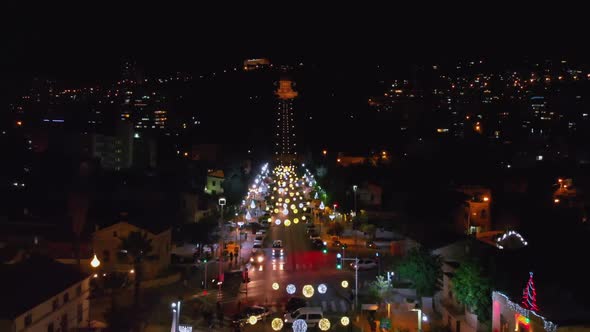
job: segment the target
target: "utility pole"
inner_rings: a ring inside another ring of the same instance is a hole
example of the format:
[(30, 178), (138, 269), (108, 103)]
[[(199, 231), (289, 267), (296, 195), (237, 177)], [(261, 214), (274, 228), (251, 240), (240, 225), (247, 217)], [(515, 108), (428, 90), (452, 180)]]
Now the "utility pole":
[(353, 221), (353, 230), (355, 234), (355, 248), (357, 245), (357, 232), (354, 228), (355, 221), (357, 218), (357, 203), (356, 194), (358, 187), (357, 185), (353, 185), (354, 206), (354, 213), (355, 215)]
[(219, 268), (218, 283), (219, 289), (218, 296), (221, 296), (221, 288), (223, 281), (223, 249), (224, 235), (223, 226), (224, 228), (223, 221), (223, 210), (226, 203), (226, 199), (222, 196), (219, 200), (220, 210), (220, 214), (221, 214), (219, 223), (220, 231), (219, 255), (219, 259), (218, 264)]

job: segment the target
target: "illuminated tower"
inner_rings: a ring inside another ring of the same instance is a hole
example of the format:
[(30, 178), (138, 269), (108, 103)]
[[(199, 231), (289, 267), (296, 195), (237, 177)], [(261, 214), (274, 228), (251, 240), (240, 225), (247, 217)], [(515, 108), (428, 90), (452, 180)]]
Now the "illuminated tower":
[(292, 88), (293, 82), (287, 79), (280, 79), (278, 89), (275, 93), (278, 99), (277, 112), (276, 132), (275, 135), (275, 157), (279, 162), (290, 163), (294, 161), (297, 154), (296, 150), (295, 135), (295, 125), (293, 113), (293, 101), (299, 94)]

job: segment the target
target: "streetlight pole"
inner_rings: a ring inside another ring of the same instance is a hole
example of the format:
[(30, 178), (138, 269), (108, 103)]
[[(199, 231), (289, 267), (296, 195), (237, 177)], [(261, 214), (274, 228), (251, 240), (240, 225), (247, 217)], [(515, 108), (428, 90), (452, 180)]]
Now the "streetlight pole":
[(221, 208), (220, 210), (220, 214), (221, 214), (219, 223), (220, 231), (219, 255), (219, 259), (218, 263), (219, 267), (218, 283), (219, 289), (218, 296), (221, 296), (221, 288), (223, 280), (223, 246), (224, 236), (223, 226), (224, 228), (223, 221), (223, 210), (226, 203), (226, 199), (222, 196), (219, 200), (219, 204)]
[(353, 230), (355, 234), (355, 248), (357, 245), (357, 234), (356, 230), (354, 230), (355, 219), (357, 219), (357, 207), (356, 198), (356, 194), (358, 187), (357, 185), (353, 185), (353, 189), (354, 205), (354, 210), (355, 216), (352, 222), (353, 226)]
[(422, 332), (422, 310), (420, 309), (411, 309), (411, 311), (417, 311), (418, 313), (418, 332)]

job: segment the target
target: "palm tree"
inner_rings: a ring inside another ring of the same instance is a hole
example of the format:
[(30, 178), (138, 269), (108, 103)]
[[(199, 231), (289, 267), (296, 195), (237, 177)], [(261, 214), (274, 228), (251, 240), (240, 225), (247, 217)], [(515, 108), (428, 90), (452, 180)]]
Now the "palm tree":
[(148, 238), (146, 233), (136, 232), (130, 232), (127, 237), (121, 238), (121, 243), (119, 247), (120, 250), (127, 253), (127, 256), (131, 258), (135, 273), (134, 292), (134, 303), (137, 309), (139, 305), (139, 301), (140, 283), (143, 275), (142, 266), (143, 260), (153, 258), (150, 254), (152, 250), (152, 240)]

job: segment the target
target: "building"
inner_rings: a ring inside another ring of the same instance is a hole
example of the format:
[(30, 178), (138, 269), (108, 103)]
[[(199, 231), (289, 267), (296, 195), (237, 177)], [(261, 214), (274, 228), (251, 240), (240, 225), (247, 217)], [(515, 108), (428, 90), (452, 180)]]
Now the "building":
[(244, 60), (243, 67), (245, 71), (250, 71), (263, 68), (268, 67), (271, 65), (269, 59), (263, 58), (258, 58), (256, 59), (248, 59)]
[[(134, 222), (120, 221), (96, 230), (92, 236), (92, 244), (94, 251), (101, 263), (101, 270), (109, 272), (117, 272), (134, 273), (133, 269), (133, 265), (126, 253), (120, 250), (121, 239), (126, 237), (132, 232), (138, 232), (145, 233), (151, 241), (153, 259), (143, 261), (143, 275), (145, 279), (153, 278), (160, 272), (168, 267), (170, 263), (171, 237), (171, 227), (163, 225), (148, 224), (139, 226)], [(124, 212), (121, 219), (126, 219), (127, 216)]]
[(382, 188), (376, 184), (366, 183), (358, 188), (358, 194), (359, 205), (365, 207), (380, 207), (382, 203)]
[(480, 186), (461, 186), (456, 190), (466, 195), (465, 201), (460, 213), (456, 221), (456, 227), (458, 231), (468, 234), (476, 234), (480, 232), (486, 232), (492, 230), (491, 217), (491, 190)]
[(89, 275), (78, 272), (73, 266), (62, 264), (42, 256), (33, 256), (21, 262), (14, 264), (6, 264), (0, 265), (0, 272), (2, 279), (0, 290), (2, 297), (0, 301), (0, 331), (9, 331), (16, 332), (20, 331), (41, 332), (68, 331), (76, 328), (87, 327), (89, 323)]
[(223, 194), (224, 190), (223, 185), (225, 178), (223, 170), (210, 170), (207, 175), (207, 181), (204, 192), (208, 194), (213, 195)]
[(120, 170), (132, 167), (133, 159), (134, 136), (135, 136), (132, 125), (129, 123), (119, 123), (115, 134), (113, 135), (94, 134), (92, 138), (92, 154), (94, 158), (98, 158), (103, 168), (111, 170)]
[(294, 162), (297, 156), (296, 147), (295, 125), (293, 109), (293, 101), (299, 95), (293, 88), (293, 81), (286, 79), (280, 79), (278, 89), (275, 93), (278, 99), (275, 138), (275, 157), (278, 161), (288, 163)]

